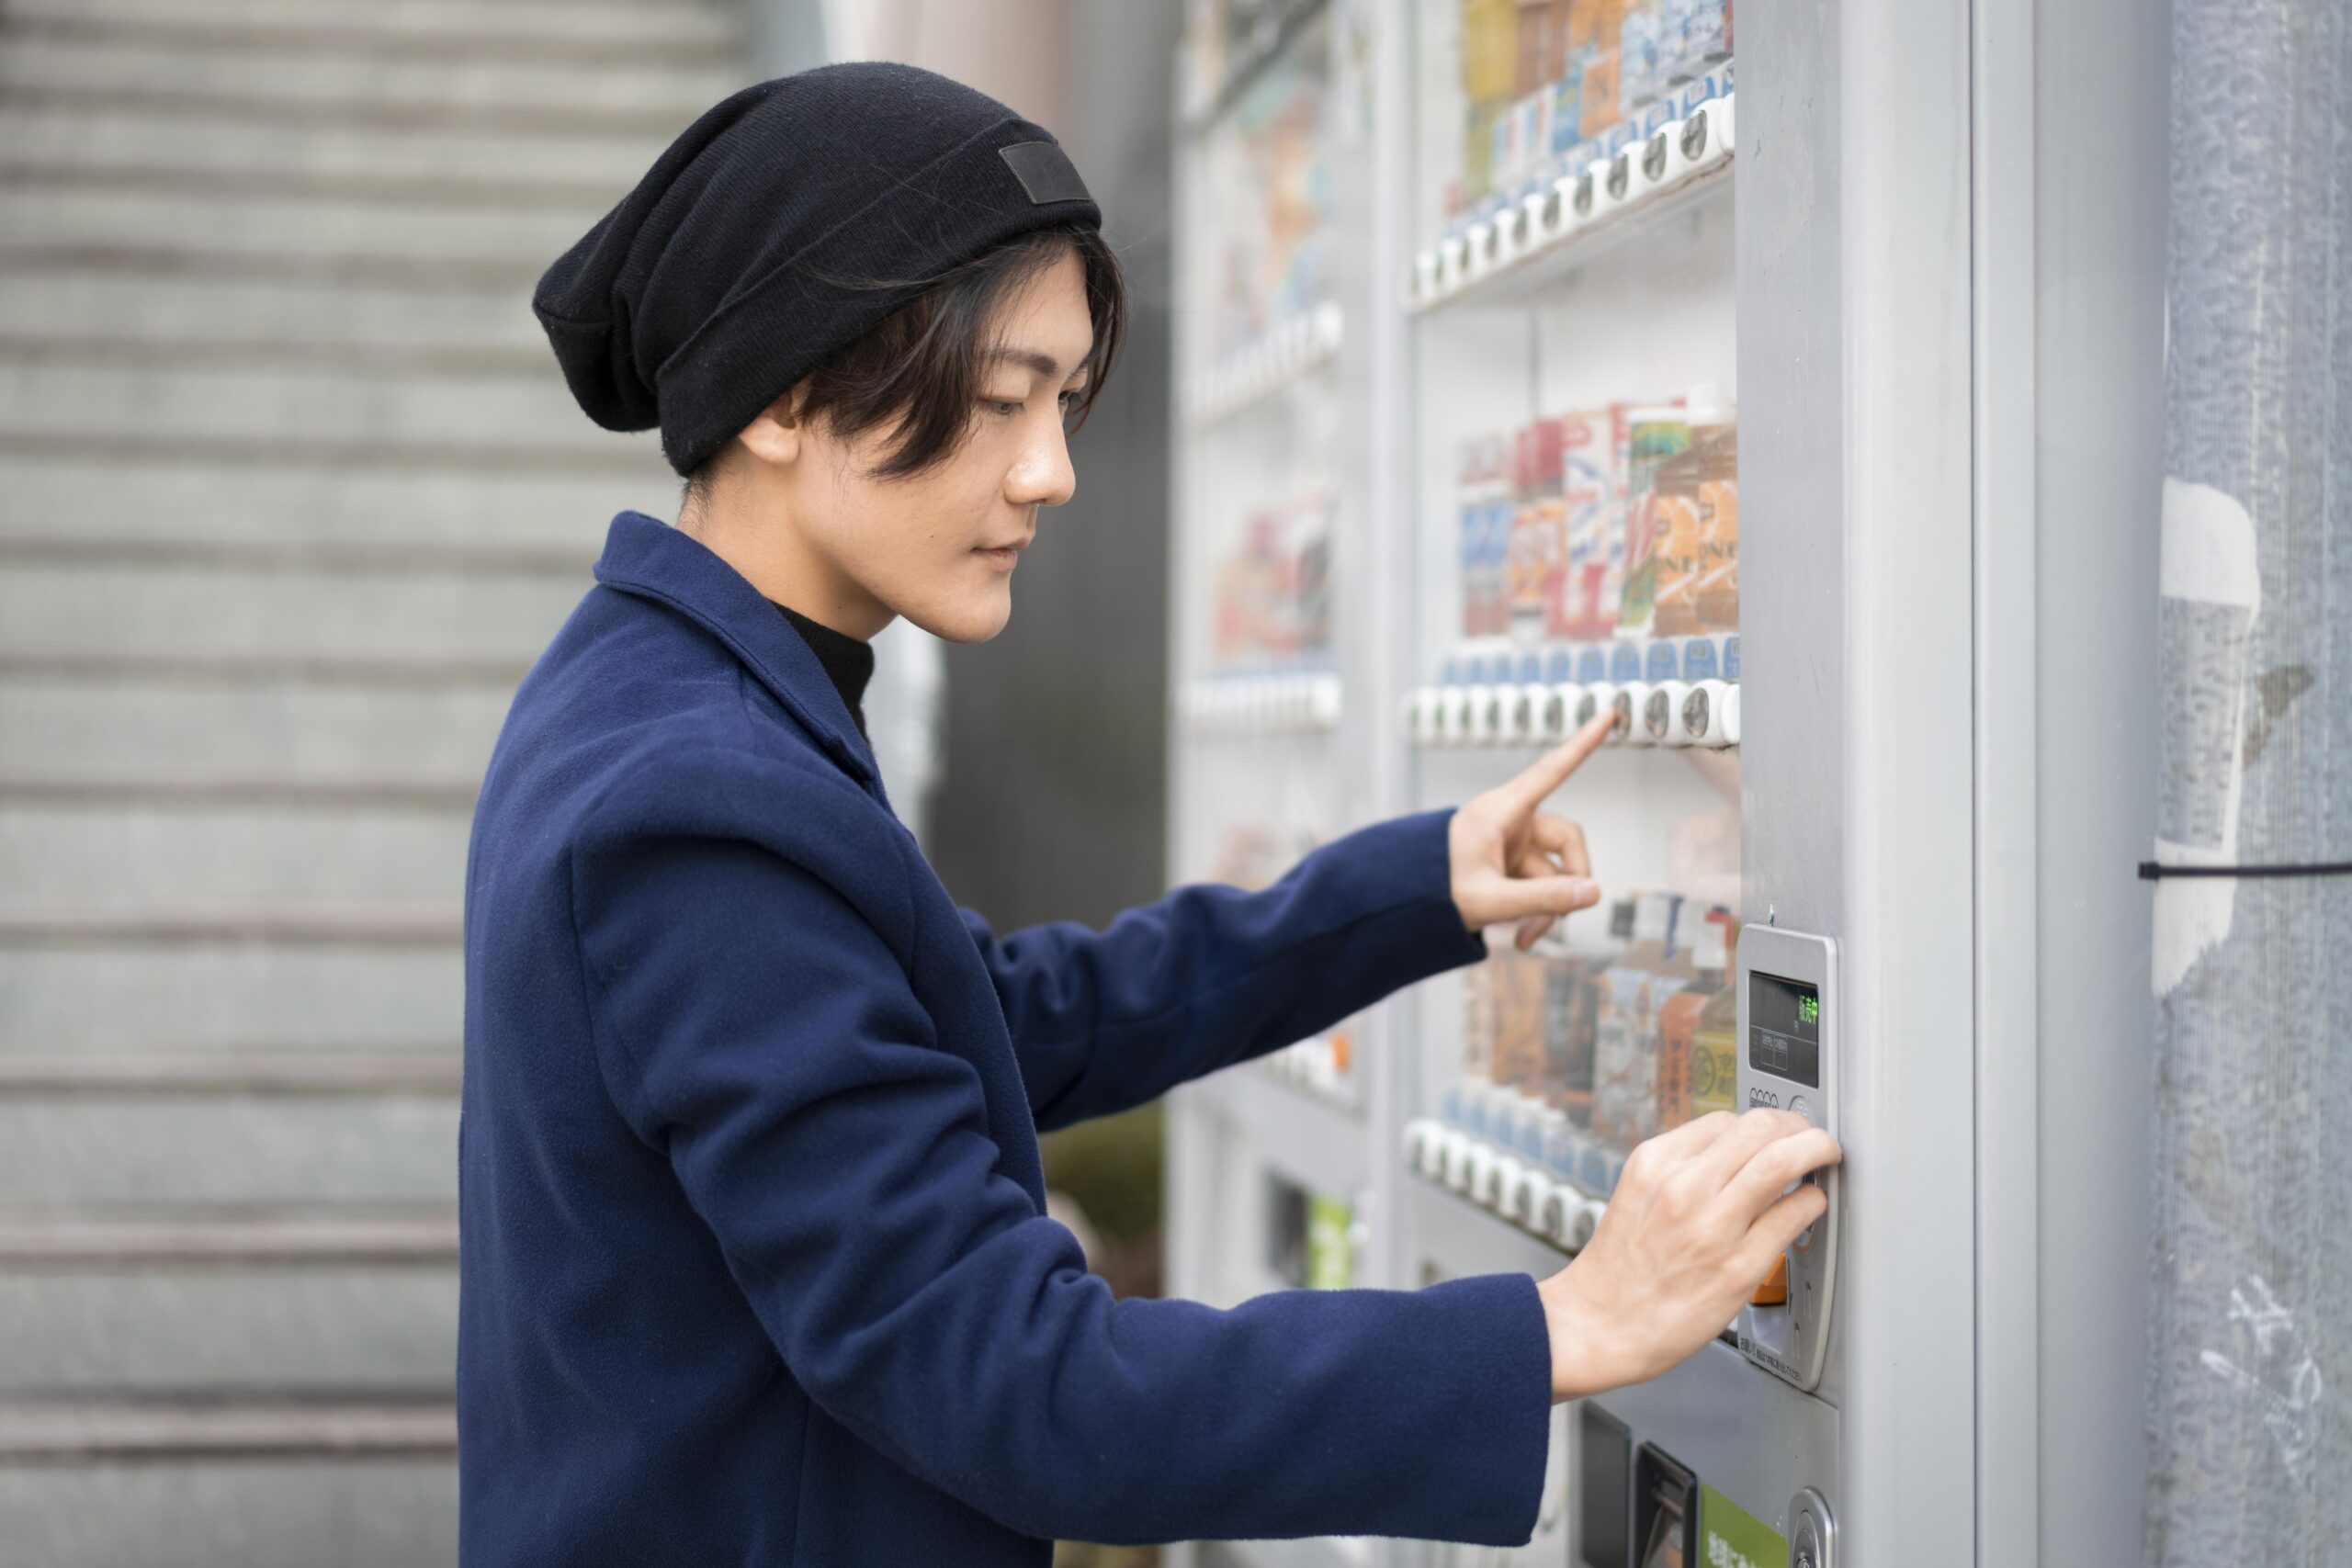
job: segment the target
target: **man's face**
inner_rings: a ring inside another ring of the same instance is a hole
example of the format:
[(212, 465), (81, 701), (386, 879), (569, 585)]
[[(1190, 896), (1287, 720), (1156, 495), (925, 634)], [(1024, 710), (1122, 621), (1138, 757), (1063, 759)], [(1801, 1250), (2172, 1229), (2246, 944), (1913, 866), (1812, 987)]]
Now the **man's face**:
[(937, 465), (907, 478), (875, 478), (894, 431), (888, 425), (847, 442), (834, 437), (820, 420), (802, 431), (801, 460), (792, 466), (790, 509), (808, 547), (829, 566), (845, 597), (867, 600), (883, 619), (899, 615), (937, 637), (958, 642), (984, 641), (1004, 628), (1011, 614), (1011, 581), (1021, 552), (1035, 537), (1039, 509), (1069, 501), (1076, 483), (1067, 447), (1065, 415), (1085, 381), (1093, 335), (1080, 258), (1067, 254), (1006, 298), (989, 335), (1000, 350), (984, 372), (967, 437)]

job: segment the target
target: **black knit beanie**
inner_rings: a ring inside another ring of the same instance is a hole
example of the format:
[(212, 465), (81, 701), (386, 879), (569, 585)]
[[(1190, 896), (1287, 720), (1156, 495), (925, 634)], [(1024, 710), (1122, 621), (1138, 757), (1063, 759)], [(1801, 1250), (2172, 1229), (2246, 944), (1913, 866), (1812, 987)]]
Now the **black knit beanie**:
[(689, 474), (799, 379), (911, 299), (938, 274), (1024, 231), (1058, 225), (1101, 226), (1101, 212), (1051, 134), (986, 96), (938, 74), (899, 63), (856, 62), (827, 66), (749, 86), (713, 107), (682, 133), (627, 197), (545, 272), (532, 299), (575, 400), (600, 426), (627, 432), (660, 426), (664, 454), (680, 475)]

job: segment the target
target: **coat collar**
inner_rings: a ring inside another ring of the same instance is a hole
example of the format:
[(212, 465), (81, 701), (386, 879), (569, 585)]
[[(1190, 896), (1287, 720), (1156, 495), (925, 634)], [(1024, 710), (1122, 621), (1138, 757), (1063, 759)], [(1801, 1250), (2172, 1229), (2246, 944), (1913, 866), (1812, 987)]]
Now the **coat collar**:
[(777, 609), (732, 567), (696, 539), (646, 513), (625, 510), (614, 517), (594, 575), (599, 582), (627, 594), (662, 603), (717, 637), (855, 779), (878, 792), (879, 775), (872, 752), (815, 655)]

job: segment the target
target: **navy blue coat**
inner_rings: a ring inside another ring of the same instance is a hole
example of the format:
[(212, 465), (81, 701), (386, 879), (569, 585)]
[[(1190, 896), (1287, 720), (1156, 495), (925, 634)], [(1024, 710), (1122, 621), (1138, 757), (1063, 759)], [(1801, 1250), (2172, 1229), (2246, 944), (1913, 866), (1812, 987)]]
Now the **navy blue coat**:
[(1532, 1280), (1495, 1275), (1412, 1292), (1283, 1292), (1225, 1312), (1177, 1301), (1114, 1300), (1044, 1206), (1036, 1130), (1111, 1112), (1330, 1024), (1399, 986), (1479, 955), (1450, 900), (1443, 813), (1378, 825), (1318, 851), (1266, 892), (1188, 887), (1097, 932), (1057, 924), (1000, 938), (955, 906), (886, 802), (871, 756), (806, 644), (745, 580), (693, 538), (628, 512), (615, 520), (592, 589), (523, 684), (492, 761), (475, 819), (466, 901), (466, 1032), (460, 1145), (462, 1285), (457, 1376), (463, 1562), (469, 1565), (1045, 1564), (1051, 1537), (1115, 1541), (1365, 1532), (1509, 1543), (1530, 1537), (1540, 1497), (1550, 1404), (1548, 1337)]

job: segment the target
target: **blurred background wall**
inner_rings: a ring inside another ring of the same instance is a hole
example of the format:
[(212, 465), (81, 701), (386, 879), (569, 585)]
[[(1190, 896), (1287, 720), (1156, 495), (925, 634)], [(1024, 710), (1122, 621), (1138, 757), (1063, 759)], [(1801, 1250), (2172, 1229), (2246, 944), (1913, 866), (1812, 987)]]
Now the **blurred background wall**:
[[(886, 773), (956, 894), (1002, 927), (1060, 915), (1098, 920), (1160, 886), (1167, 349), (1167, 129), (1176, 0), (6, 0), (0, 23), (0, 1563), (424, 1564), (454, 1561), (455, 1134), (461, 1021), (458, 913), (471, 798), (513, 686), (578, 596), (614, 511), (674, 515), (677, 486), (650, 439), (598, 432), (571, 404), (526, 306), (531, 283), (697, 112), (756, 75), (854, 54), (909, 59), (976, 83), (1057, 130), (1104, 204), (1136, 291), (1130, 356), (1075, 449), (1081, 487), (1023, 564), (1012, 631), (973, 649), (892, 633), (875, 715)], [(1148, 1119), (1052, 1156), (1107, 1235), (1106, 1273), (1150, 1287), (1157, 1149)]]

